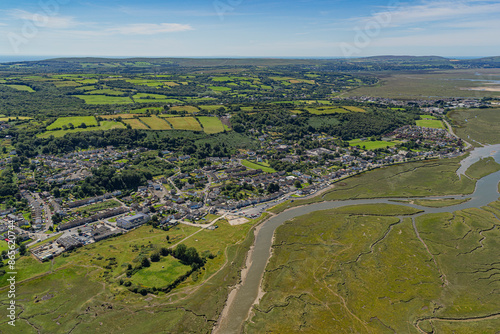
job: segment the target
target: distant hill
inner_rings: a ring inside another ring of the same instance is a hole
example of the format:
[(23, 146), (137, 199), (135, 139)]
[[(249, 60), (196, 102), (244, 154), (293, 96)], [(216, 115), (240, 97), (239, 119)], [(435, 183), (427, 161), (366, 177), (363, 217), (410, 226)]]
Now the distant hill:
[(254, 67), (285, 68), (295, 69), (300, 68), (311, 68), (318, 70), (346, 72), (377, 71), (405, 71), (428, 70), (441, 70), (463, 68), (500, 68), (500, 57), (488, 57), (479, 59), (461, 60), (452, 59), (436, 56), (405, 56), (384, 55), (380, 56), (344, 59), (296, 59), (274, 58), (148, 58), (144, 57), (128, 58), (109, 58), (89, 57), (57, 58), (38, 61), (29, 61), (0, 64), (0, 71), (66, 72), (64, 71), (107, 73), (137, 73), (169, 71), (185, 68), (212, 68), (216, 67), (225, 68), (250, 68)]

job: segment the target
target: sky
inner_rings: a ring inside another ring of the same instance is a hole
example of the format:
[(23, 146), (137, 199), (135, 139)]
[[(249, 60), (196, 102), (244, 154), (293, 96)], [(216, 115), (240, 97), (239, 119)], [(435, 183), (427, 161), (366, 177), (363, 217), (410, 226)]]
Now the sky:
[(459, 57), (500, 56), (500, 1), (463, 0), (453, 1), (432, 1), (362, 0), (358, 1), (336, 0), (146, 0), (138, 1), (120, 0), (1, 0), (0, 5), (0, 56), (42, 56), (173, 57), (359, 57), (379, 55), (401, 55)]

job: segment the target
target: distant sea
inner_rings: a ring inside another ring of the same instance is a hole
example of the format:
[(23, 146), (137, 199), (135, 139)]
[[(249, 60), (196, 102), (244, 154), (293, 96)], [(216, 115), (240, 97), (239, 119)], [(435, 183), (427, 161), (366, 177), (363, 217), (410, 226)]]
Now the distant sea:
[(18, 62), (25, 61), (36, 61), (49, 59), (54, 58), (58, 58), (55, 56), (28, 56), (18, 55), (6, 56), (0, 55), (0, 63)]
[[(310, 60), (319, 59), (350, 59), (352, 58), (336, 57), (335, 56), (329, 57), (259, 57), (253, 56), (249, 57), (231, 56), (211, 56), (203, 57), (197, 56), (175, 57), (168, 57), (170, 56), (161, 57), (153, 56), (155, 57), (138, 56), (138, 58), (184, 58), (205, 59), (220, 58), (239, 59), (252, 58), (257, 59), (261, 58), (266, 59), (270, 58), (273, 59), (312, 59)], [(18, 62), (25, 61), (36, 61), (57, 58), (62, 58), (66, 56), (30, 56), (16, 55), (10, 56), (0, 55), (0, 63)], [(95, 57), (112, 58), (118, 59), (133, 58), (137, 58), (131, 56), (124, 57), (116, 56), (97, 56)], [(481, 57), (445, 57), (451, 59), (459, 59), (461, 60), (483, 58)]]

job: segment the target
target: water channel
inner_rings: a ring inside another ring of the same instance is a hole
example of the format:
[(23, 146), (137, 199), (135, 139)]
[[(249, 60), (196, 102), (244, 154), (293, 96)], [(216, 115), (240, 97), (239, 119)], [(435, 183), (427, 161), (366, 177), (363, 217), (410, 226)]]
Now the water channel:
[[(470, 195), (438, 196), (427, 199), (466, 198), (471, 198), (468, 202), (457, 205), (441, 208), (430, 208), (404, 203), (394, 203), (393, 200), (408, 200), (408, 198), (366, 199), (338, 201), (322, 202), (289, 209), (265, 221), (257, 230), (253, 250), (248, 254), (246, 274), (241, 284), (232, 292), (225, 308), (219, 325), (214, 329), (213, 333), (220, 334), (229, 334), (240, 333), (254, 303), (258, 298), (260, 283), (271, 254), (271, 248), (275, 231), (283, 223), (294, 218), (317, 211), (337, 208), (352, 205), (388, 203), (409, 206), (424, 211), (411, 217), (415, 218), (424, 214), (435, 213), (452, 212), (472, 208), (479, 208), (497, 200), (499, 196), (498, 187), (500, 179), (500, 171), (489, 175), (477, 181), (474, 193)], [(500, 145), (491, 145), (475, 149), (461, 162), (461, 166), (457, 171), (458, 176), (462, 174), (473, 164), (482, 158), (492, 157), (500, 164)]]

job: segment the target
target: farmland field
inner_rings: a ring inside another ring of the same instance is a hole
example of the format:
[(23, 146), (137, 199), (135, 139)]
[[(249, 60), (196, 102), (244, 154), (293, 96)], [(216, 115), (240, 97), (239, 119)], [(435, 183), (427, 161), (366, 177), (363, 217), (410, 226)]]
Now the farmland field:
[(156, 116), (153, 116), (149, 117), (141, 117), (140, 120), (146, 124), (153, 130), (170, 130), (171, 126), (164, 120), (163, 119)]
[(122, 121), (126, 124), (129, 124), (132, 128), (133, 129), (142, 129), (146, 130), (149, 129), (146, 125), (139, 120), (134, 118), (130, 119), (125, 119)]
[(18, 119), (21, 120), (27, 120), (32, 119), (31, 117), (19, 116), (13, 116), (9, 117), (0, 117), (0, 121), (5, 122), (9, 122), (9, 121)]
[(170, 110), (179, 111), (184, 111), (188, 113), (195, 113), (199, 112), (199, 109), (193, 106), (175, 106), (171, 108), (170, 109)]
[(48, 138), (51, 136), (57, 137), (61, 137), (69, 133), (87, 132), (96, 131), (104, 131), (114, 129), (124, 129), (125, 125), (119, 122), (107, 121), (102, 121), (100, 126), (96, 126), (84, 128), (79, 128), (63, 130), (50, 130), (36, 136), (42, 138)]
[(47, 130), (58, 129), (56, 128), (61, 128), (64, 126), (69, 126), (70, 122), (75, 127), (77, 127), (84, 123), (88, 126), (97, 126), (97, 120), (92, 116), (77, 116), (75, 117), (61, 117), (59, 118), (53, 123), (47, 127)]
[(4, 87), (7, 87), (21, 91), (30, 92), (35, 92), (32, 88), (26, 85), (9, 84), (5, 84)]
[(231, 91), (231, 88), (225, 87), (214, 86), (210, 86), (209, 88), (214, 91), (222, 92)]
[(160, 94), (138, 93), (133, 96), (134, 102), (137, 103), (157, 103), (155, 102), (162, 103), (182, 103), (182, 102), (176, 99), (167, 98), (167, 96)]
[(73, 95), (85, 101), (86, 104), (93, 104), (91, 105), (98, 104), (129, 104), (133, 102), (129, 97), (116, 96), (92, 95)]
[(204, 132), (209, 134), (222, 132), (225, 130), (223, 125), (221, 121), (216, 117), (212, 117), (200, 116), (202, 117), (198, 117), (198, 120), (202, 123)]
[(102, 121), (101, 120), (99, 128), (98, 126), (97, 129), (102, 130), (121, 129), (122, 129), (126, 128), (124, 124), (120, 122), (110, 121)]
[(120, 117), (123, 119), (133, 118), (135, 116), (143, 116), (140, 114), (115, 114), (111, 115), (99, 115), (104, 119), (115, 119)]
[(108, 95), (119, 96), (123, 96), (127, 93), (119, 90), (107, 89), (98, 89), (100, 90), (96, 90), (88, 91), (84, 94), (89, 95)]
[(172, 124), (173, 128), (177, 130), (185, 130), (198, 131), (202, 131), (201, 125), (199, 123), (195, 118), (191, 117), (174, 117), (172, 118), (168, 118), (168, 122)]

